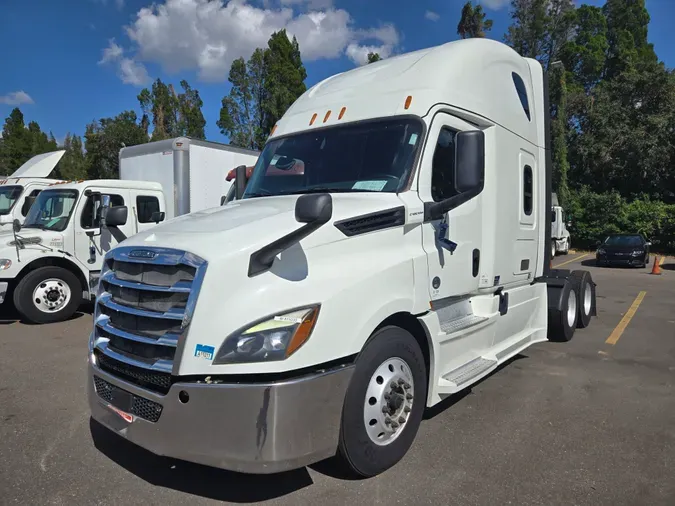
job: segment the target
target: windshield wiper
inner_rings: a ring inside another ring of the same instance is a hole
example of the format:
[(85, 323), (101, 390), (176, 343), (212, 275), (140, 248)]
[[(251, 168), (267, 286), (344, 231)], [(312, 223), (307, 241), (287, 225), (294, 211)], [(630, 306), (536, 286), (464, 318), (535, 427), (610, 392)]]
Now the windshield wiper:
[(296, 190), (280, 193), (280, 195), (300, 194), (319, 193), (341, 193), (364, 192), (371, 192), (380, 193), (375, 190), (362, 189), (342, 188), (316, 187), (314, 188), (302, 189)]

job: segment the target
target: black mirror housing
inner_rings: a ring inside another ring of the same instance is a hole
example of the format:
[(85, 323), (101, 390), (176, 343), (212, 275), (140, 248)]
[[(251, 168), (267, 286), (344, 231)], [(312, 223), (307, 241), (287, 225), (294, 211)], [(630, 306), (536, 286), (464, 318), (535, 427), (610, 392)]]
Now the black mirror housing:
[(105, 217), (105, 226), (110, 227), (116, 227), (124, 225), (127, 223), (128, 213), (128, 208), (125, 206), (115, 206), (117, 207), (108, 208)]
[(21, 229), (21, 223), (18, 219), (14, 219), (13, 224), (12, 222), (14, 234), (15, 233), (19, 233)]
[(238, 200), (242, 199), (246, 186), (247, 181), (246, 180), (246, 165), (241, 165), (235, 168), (235, 172), (236, 170), (235, 182), (234, 182), (236, 190), (236, 199)]
[(332, 198), (330, 194), (326, 193), (324, 194), (309, 194), (301, 195), (296, 202), (295, 211), (295, 219), (300, 223), (319, 223), (323, 224), (329, 221), (332, 215)]
[(165, 212), (158, 211), (151, 213), (151, 221), (157, 223), (164, 221), (165, 217)]
[(485, 139), (484, 132), (480, 130), (460, 131), (456, 136), (455, 184), (455, 187), (458, 193), (472, 192), (472, 191), (483, 188), (485, 167)]

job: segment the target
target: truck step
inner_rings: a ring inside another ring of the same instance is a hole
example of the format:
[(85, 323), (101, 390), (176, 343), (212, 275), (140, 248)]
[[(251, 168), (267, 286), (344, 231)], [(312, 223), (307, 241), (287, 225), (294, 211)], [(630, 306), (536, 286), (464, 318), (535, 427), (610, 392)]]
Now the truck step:
[(443, 376), (443, 379), (452, 383), (458, 387), (468, 382), (472, 379), (494, 368), (498, 365), (498, 361), (484, 358), (485, 357), (477, 357), (477, 358), (459, 367)]
[(451, 334), (459, 331), (479, 324), (487, 320), (487, 317), (472, 315), (474, 314), (470, 314), (445, 322), (441, 323), (440, 327), (443, 332), (447, 334)]

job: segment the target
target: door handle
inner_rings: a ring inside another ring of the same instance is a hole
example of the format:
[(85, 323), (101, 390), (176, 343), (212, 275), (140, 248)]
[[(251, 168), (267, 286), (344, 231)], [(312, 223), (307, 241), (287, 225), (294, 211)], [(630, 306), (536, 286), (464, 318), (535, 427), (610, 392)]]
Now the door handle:
[(472, 271), (473, 277), (477, 277), (478, 273), (479, 273), (480, 261), (480, 250), (478, 249), (474, 249), (472, 255), (473, 255), (472, 262), (472, 266), (473, 270)]

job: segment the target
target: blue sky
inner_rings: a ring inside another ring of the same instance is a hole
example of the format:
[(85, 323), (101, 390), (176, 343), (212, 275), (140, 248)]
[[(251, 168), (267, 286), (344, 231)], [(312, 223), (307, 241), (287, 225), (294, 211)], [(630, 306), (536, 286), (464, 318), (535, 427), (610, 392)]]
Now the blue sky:
[[(209, 3), (205, 0), (155, 0), (154, 7), (151, 0), (3, 0), (0, 21), (0, 47), (4, 48), (2, 71), (0, 75), (0, 119), (4, 119), (16, 104), (21, 108), (27, 121), (36, 120), (45, 131), (52, 131), (59, 141), (69, 132), (81, 135), (87, 123), (96, 118), (113, 116), (125, 109), (140, 111), (136, 97), (143, 85), (158, 77), (177, 86), (185, 78), (203, 97), (208, 140), (226, 142), (216, 126), (222, 97), (228, 92), (227, 73), (231, 60), (240, 56), (247, 58), (255, 47), (263, 46), (272, 31), (284, 27), (298, 36), (308, 75), (308, 87), (327, 76), (355, 67), (371, 49), (386, 55), (409, 51), (457, 39), (456, 29), (463, 0), (421, 0), (417, 2), (398, 0), (236, 0)], [(675, 66), (675, 47), (671, 33), (675, 10), (675, 0), (646, 0), (651, 17), (649, 37), (658, 55), (670, 67)], [(495, 23), (490, 37), (500, 40), (509, 23), (508, 0), (479, 0)], [(588, 0), (591, 4), (602, 5), (602, 0)]]

